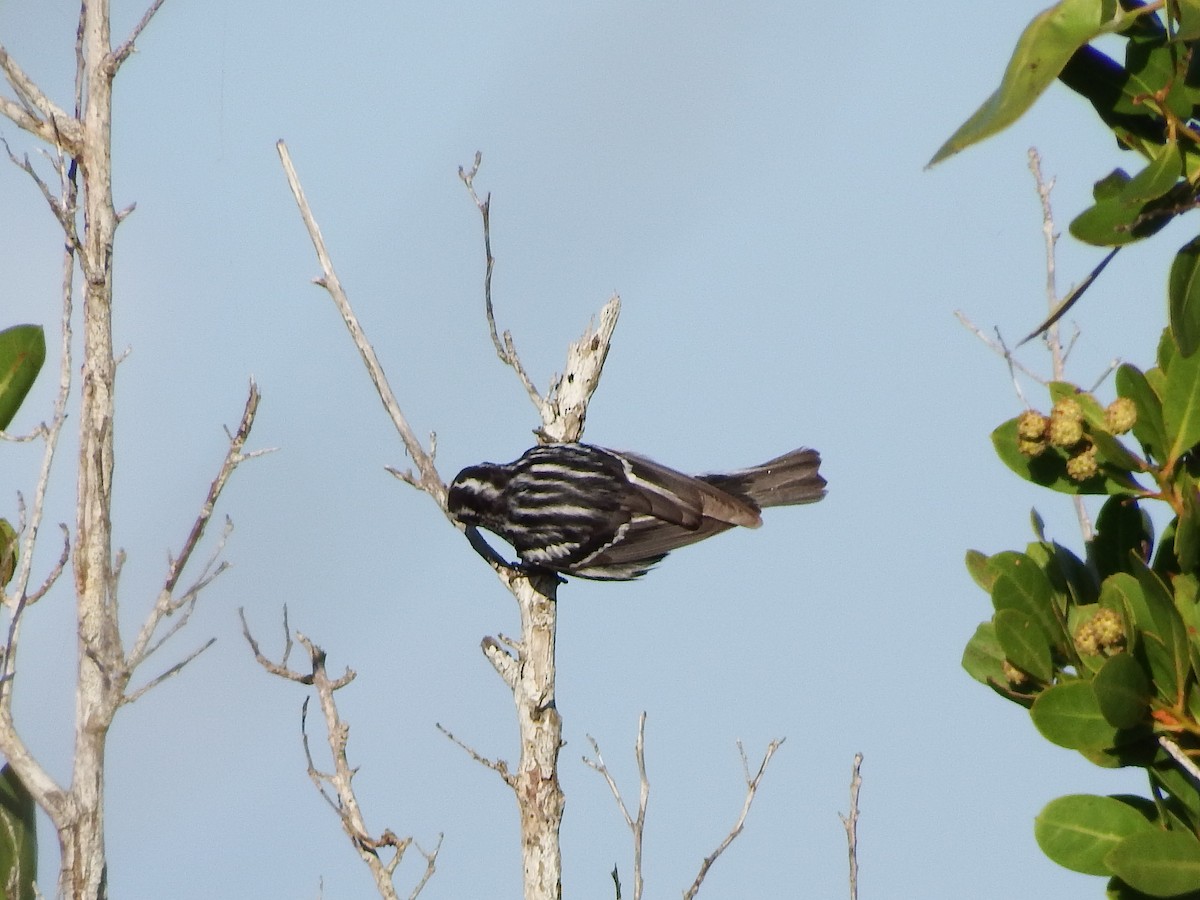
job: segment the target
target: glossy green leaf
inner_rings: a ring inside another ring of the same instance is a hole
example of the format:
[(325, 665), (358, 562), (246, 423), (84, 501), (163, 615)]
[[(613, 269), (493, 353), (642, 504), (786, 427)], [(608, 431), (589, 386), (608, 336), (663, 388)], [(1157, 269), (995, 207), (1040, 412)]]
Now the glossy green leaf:
[(6, 764), (0, 771), (0, 896), (8, 897), (3, 888), (14, 878), (18, 888), (16, 896), (9, 900), (34, 900), (37, 869), (36, 808), (33, 798), (10, 766)]
[(1006, 682), (1002, 666), (1005, 656), (996, 638), (993, 624), (989, 621), (981, 624), (967, 645), (962, 660), (962, 666), (972, 678), (984, 684), (1002, 684)]
[(1200, 501), (1197, 496), (1197, 486), (1195, 480), (1184, 471), (1177, 476), (1177, 485), (1181, 491), (1184, 512), (1177, 520), (1174, 541), (1175, 556), (1182, 571), (1188, 572), (1197, 570), (1200, 565)]
[(1167, 374), (1163, 404), (1164, 425), (1167, 439), (1167, 462), (1175, 460), (1184, 452), (1200, 441), (1200, 353), (1190, 356), (1180, 356), (1173, 360)]
[(1083, 681), (1074, 681), (1051, 686), (1038, 695), (1030, 710), (1033, 724), (1047, 740), (1062, 747), (1079, 750), (1100, 750), (1116, 746), (1121, 740), (1118, 730), (1104, 716), (1090, 683)]
[(1004, 609), (997, 612), (993, 619), (996, 637), (1005, 656), (1011, 664), (1043, 683), (1049, 682), (1053, 675), (1050, 639), (1033, 616), (1015, 609)]
[(34, 382), (45, 360), (46, 347), (42, 327), (33, 325), (19, 325), (0, 331), (0, 431), (7, 428)]
[(1168, 302), (1170, 329), (1180, 353), (1185, 357), (1191, 356), (1200, 345), (1200, 238), (1194, 238), (1182, 247), (1176, 254), (1172, 263), (1168, 279)]
[(1170, 141), (1161, 148), (1156, 156), (1139, 172), (1128, 181), (1120, 195), (1120, 200), (1130, 206), (1140, 207), (1147, 202), (1161, 197), (1169, 192), (1184, 175), (1183, 158), (1175, 141)]
[(1166, 831), (1153, 829), (1135, 833), (1121, 840), (1106, 854), (1105, 861), (1112, 872), (1134, 888), (1156, 897), (1169, 897), (1200, 889), (1200, 843), (1193, 834), (1179, 831)]
[(979, 551), (970, 550), (966, 552), (965, 561), (966, 567), (972, 578), (979, 587), (990, 594), (995, 580), (995, 573), (988, 565), (989, 557)]
[(1112, 574), (1128, 570), (1130, 554), (1135, 553), (1144, 561), (1149, 561), (1154, 539), (1153, 525), (1149, 516), (1134, 498), (1117, 496), (1108, 498), (1096, 519), (1096, 533), (1088, 548), (1089, 558), (1102, 580)]
[(1188, 42), (1200, 39), (1200, 2), (1196, 0), (1182, 0), (1178, 4), (1178, 17), (1175, 36), (1176, 41), (1183, 42)]
[(1124, 364), (1118, 368), (1116, 376), (1116, 385), (1119, 395), (1133, 401), (1137, 409), (1137, 420), (1132, 431), (1151, 457), (1161, 462), (1165, 461), (1166, 445), (1166, 434), (1161, 401), (1144, 374), (1132, 365)]
[(1093, 679), (1092, 684), (1101, 713), (1110, 724), (1119, 729), (1129, 729), (1147, 722), (1150, 709), (1149, 705), (1152, 694), (1152, 687), (1142, 668), (1131, 654), (1122, 652), (1108, 658)]
[(1115, 196), (1101, 199), (1078, 215), (1069, 225), (1071, 235), (1082, 242), (1099, 247), (1119, 247), (1150, 237), (1162, 229), (1183, 210), (1184, 191), (1177, 187), (1164, 195), (1139, 205), (1126, 202), (1122, 199), (1124, 189)]
[(6, 586), (11, 580), (15, 572), (19, 548), (16, 531), (7, 519), (0, 518), (0, 587)]
[(1039, 623), (1050, 641), (1056, 645), (1063, 639), (1062, 626), (1058, 619), (1056, 611), (1062, 604), (1049, 579), (1040, 567), (1027, 555), (1006, 551), (990, 557), (989, 565), (997, 575), (992, 590), (993, 605), (998, 613), (1006, 609), (1018, 611)]
[(1114, 0), (1062, 0), (1053, 7), (1038, 14), (1020, 36), (999, 88), (943, 145), (929, 162), (931, 166), (969, 146), (995, 134), (1014, 122), (1029, 109), (1039, 96), (1056, 78), (1078, 48), (1119, 24), (1119, 11)]
[[(1136, 574), (1137, 584), (1140, 590), (1128, 594), (1132, 621), (1140, 637), (1134, 649), (1148, 666), (1159, 695), (1169, 702), (1175, 703), (1187, 678), (1190, 667), (1186, 629), (1169, 589), (1155, 573), (1146, 567), (1138, 567)], [(1123, 578), (1119, 575), (1110, 580)]]
[(1122, 840), (1134, 834), (1155, 830), (1153, 826), (1139, 809), (1117, 798), (1082, 794), (1060, 797), (1050, 802), (1035, 819), (1034, 833), (1038, 844), (1047, 857), (1066, 868), (1089, 875), (1111, 875), (1105, 856)]

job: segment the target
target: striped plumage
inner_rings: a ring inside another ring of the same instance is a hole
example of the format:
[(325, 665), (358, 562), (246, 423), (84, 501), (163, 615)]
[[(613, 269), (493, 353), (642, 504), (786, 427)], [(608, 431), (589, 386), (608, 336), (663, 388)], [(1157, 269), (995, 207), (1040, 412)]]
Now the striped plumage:
[(583, 443), (538, 445), (510, 464), (485, 463), (463, 469), (455, 478), (449, 490), (448, 508), (459, 522), (492, 531), (513, 546), (525, 566), (593, 579), (628, 580), (639, 577), (673, 550), (736, 526), (759, 527), (761, 508), (815, 502), (824, 496), (825, 481), (818, 472), (820, 457), (815, 450), (799, 449), (755, 467), (730, 473), (689, 476), (632, 453), (612, 451)]

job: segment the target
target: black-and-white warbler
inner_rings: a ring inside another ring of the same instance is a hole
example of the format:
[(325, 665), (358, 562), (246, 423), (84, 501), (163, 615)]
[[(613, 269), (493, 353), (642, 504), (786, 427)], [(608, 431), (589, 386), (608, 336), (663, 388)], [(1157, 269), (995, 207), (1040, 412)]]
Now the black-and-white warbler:
[(464, 468), (449, 486), (448, 509), (461, 524), (488, 529), (511, 544), (526, 567), (600, 580), (629, 580), (641, 576), (670, 552), (736, 526), (759, 527), (761, 508), (812, 503), (824, 497), (826, 481), (819, 474), (820, 455), (814, 450), (801, 448), (755, 467), (729, 473), (688, 476), (638, 455), (577, 443), (536, 446), (510, 464), (485, 463)]

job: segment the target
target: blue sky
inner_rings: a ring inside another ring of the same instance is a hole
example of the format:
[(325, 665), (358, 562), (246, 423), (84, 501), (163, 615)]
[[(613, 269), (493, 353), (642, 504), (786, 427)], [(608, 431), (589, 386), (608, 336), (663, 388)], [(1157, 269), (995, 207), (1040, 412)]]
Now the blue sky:
[[(442, 477), (479, 460), (509, 461), (529, 446), (537, 419), (520, 385), (494, 358), (483, 317), (480, 221), (455, 172), (483, 151), (479, 189), (492, 192), (496, 314), (543, 388), (586, 323), (615, 290), (624, 310), (585, 437), (693, 472), (750, 465), (802, 444), (820, 449), (831, 492), (819, 506), (767, 512), (765, 527), (680, 551), (638, 584), (567, 583), (560, 591), (559, 706), (564, 718), (565, 888), (569, 897), (610, 897), (614, 862), (629, 886), (630, 842), (604, 782), (580, 761), (594, 735), (618, 780), (634, 793), (633, 738), (644, 709), (652, 793), (645, 847), (648, 896), (681, 892), (734, 820), (743, 796), (737, 739), (753, 757), (785, 735), (742, 836), (712, 870), (701, 897), (845, 897), (844, 813), (853, 753), (864, 752), (860, 857), (863, 897), (1096, 897), (1103, 883), (1056, 868), (1033, 843), (1032, 817), (1058, 794), (1145, 792), (1135, 774), (1105, 772), (1039, 738), (1025, 713), (972, 682), (958, 666), (963, 646), (991, 608), (962, 567), (963, 552), (1024, 547), (1034, 504), (1057, 540), (1079, 546), (1070, 502), (1019, 483), (991, 453), (989, 431), (1020, 410), (1004, 365), (954, 320), (955, 309), (1016, 339), (1045, 312), (1040, 210), (1024, 154), (1039, 146), (1063, 230), (1122, 156), (1083, 102), (1058, 86), (1013, 130), (928, 172), (925, 161), (995, 87), (1020, 30), (1042, 3), (891, 5), (808, 8), (792, 3), (344, 4), (170, 0), (155, 19), (118, 79), (114, 134), (117, 206), (138, 203), (117, 236), (117, 347), (131, 349), (118, 378), (116, 537), (129, 556), (120, 589), (127, 630), (134, 633), (205, 493), (253, 375), (264, 396), (252, 446), (281, 448), (236, 472), (221, 505), (237, 526), (226, 553), (234, 567), (210, 589), (164, 666), (212, 635), (218, 643), (183, 673), (120, 714), (110, 741), (109, 838), (114, 897), (363, 897), (371, 881), (306, 778), (298, 731), (303, 690), (262, 673), (240, 637), (240, 606), (268, 651), (281, 646), (281, 610), (359, 679), (340, 695), (368, 824), (445, 846), (426, 898), (519, 895), (518, 821), (508, 789), (435, 730), (438, 721), (487, 755), (516, 759), (511, 698), (477, 648), (483, 635), (516, 631), (515, 605), (428, 499), (383, 472), (407, 462), (333, 306), (310, 281), (319, 271), (278, 164), (273, 142), (286, 139), (343, 281), (415, 430), (437, 433)], [(1089, 386), (1117, 356), (1147, 366), (1163, 321), (1166, 260), (1188, 236), (1177, 224), (1149, 246), (1126, 249), (1081, 304), (1069, 374)], [(70, 771), (72, 600), (64, 589), (29, 613), (16, 714), (29, 743), (60, 778)], [(60, 237), (36, 190), (18, 170), (0, 168), (0, 308), (5, 322), (56, 323)], [(69, 105), (76, 7), (62, 0), (0, 2), (0, 42), (62, 104)], [(33, 491), (38, 448), (12, 444), (0, 452), (0, 514), (15, 520), (15, 490)], [(73, 522), (73, 435), (62, 449), (47, 520)], [(1062, 238), (1059, 290), (1084, 276), (1102, 254)], [(52, 378), (44, 378), (13, 428), (21, 432), (49, 414)], [(116, 1), (114, 34), (127, 33), (143, 6)], [(14, 126), (0, 131), (18, 153), (36, 149)], [(1020, 359), (1048, 372), (1045, 351), (1030, 343)], [(45, 835), (43, 858), (52, 884), (54, 840)], [(37, 558), (43, 572), (58, 551), (47, 543)]]

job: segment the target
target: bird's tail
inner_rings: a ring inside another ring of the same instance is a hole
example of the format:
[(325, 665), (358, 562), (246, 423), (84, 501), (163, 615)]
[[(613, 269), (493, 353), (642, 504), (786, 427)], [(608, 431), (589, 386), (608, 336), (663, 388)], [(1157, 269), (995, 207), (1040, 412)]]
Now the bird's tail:
[(730, 473), (699, 475), (702, 480), (734, 495), (751, 501), (761, 508), (804, 504), (819, 501), (825, 494), (826, 480), (819, 474), (820, 454), (812, 449), (800, 448), (757, 466)]

